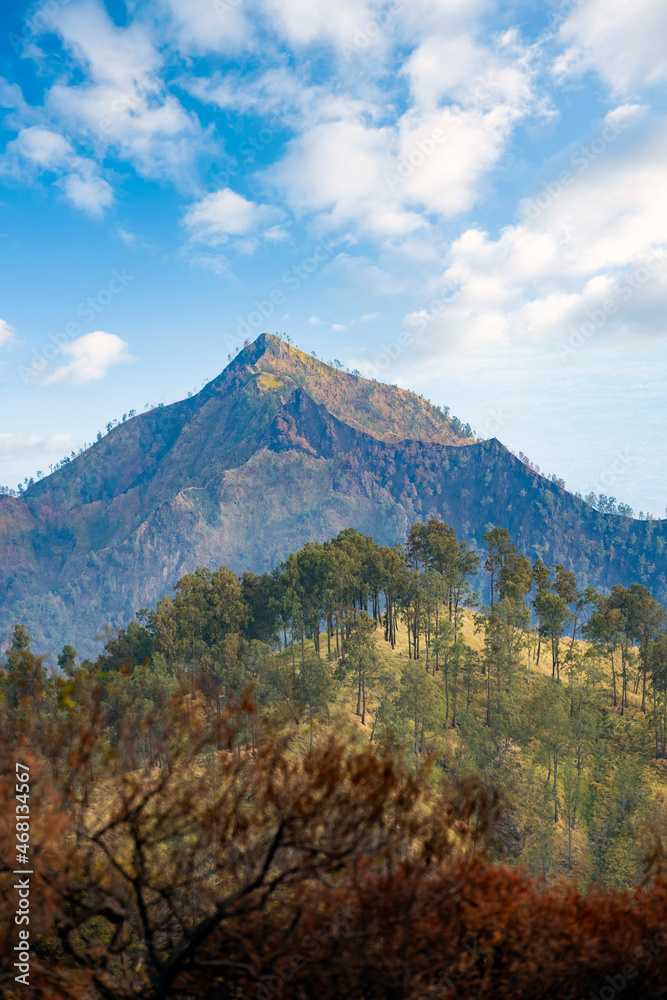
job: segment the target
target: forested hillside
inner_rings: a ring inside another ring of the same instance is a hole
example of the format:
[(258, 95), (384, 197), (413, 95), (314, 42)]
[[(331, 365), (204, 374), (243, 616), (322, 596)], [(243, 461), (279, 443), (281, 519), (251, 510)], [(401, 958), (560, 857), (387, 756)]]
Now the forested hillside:
[[(566, 567), (527, 559), (502, 527), (486, 530), (479, 554), (442, 521), (412, 524), (404, 544), (389, 548), (349, 528), (325, 543), (308, 543), (269, 574), (199, 568), (110, 639), (95, 662), (65, 644), (54, 671), (34, 654), (24, 625), (17, 623), (0, 670), (0, 721), (3, 813), (17, 809), (18, 853), (10, 823), (0, 833), (4, 861), (0, 908), (9, 928), (16, 866), (30, 866), (32, 985), (56, 1000), (112, 1000), (270, 996), (339, 997), (373, 1000), (492, 996), (513, 1000), (581, 999), (610, 981), (634, 1000), (663, 996), (667, 908), (664, 844), (667, 828), (667, 612), (642, 584), (615, 585), (606, 596), (582, 585)], [(10, 936), (0, 936), (0, 987), (17, 998)], [(488, 585), (488, 603), (472, 590), (481, 575)], [(30, 790), (29, 823), (18, 809)]]
[[(103, 686), (111, 744), (125, 731), (125, 705), (146, 714), (144, 723), (132, 722), (131, 766), (150, 761), (164, 736), (161, 720), (168, 698), (184, 687), (203, 714), (213, 720), (250, 690), (256, 708), (238, 732), (238, 745), (252, 750), (267, 721), (292, 729), (297, 742), (310, 747), (332, 727), (350, 729), (352, 739), (392, 748), (416, 774), (430, 758), (449, 776), (481, 775), (489, 794), (502, 793), (504, 807), (496, 832), (498, 857), (550, 878), (575, 873), (582, 881), (627, 887), (641, 879), (643, 863), (666, 829), (667, 691), (667, 612), (642, 584), (615, 585), (607, 597), (583, 585), (561, 563), (551, 567), (522, 555), (504, 528), (485, 532), (481, 557), (446, 524), (433, 520), (411, 526), (405, 546), (386, 547), (349, 528), (327, 543), (308, 543), (271, 573), (234, 575), (227, 567), (197, 570), (181, 579), (173, 592), (110, 639), (97, 661), (82, 660), (71, 643), (64, 647), (57, 661), (73, 686), (67, 697), (75, 702), (90, 684)], [(47, 672), (32, 652), (24, 625), (16, 625), (4, 672), (5, 705), (18, 705), (22, 691), (49, 713), (60, 678)], [(480, 575), (488, 581), (489, 603), (482, 603), (473, 589)]]
[(521, 554), (566, 566), (584, 584), (607, 590), (616, 584), (644, 583), (662, 600), (667, 596), (666, 522), (637, 519), (596, 509), (512, 454), (496, 440), (476, 441), (462, 424), (414, 394), (324, 364), (272, 336), (262, 335), (196, 396), (126, 420), (82, 454), (27, 489), (21, 497), (0, 496), (0, 589), (2, 593), (0, 624), (7, 638), (14, 620), (24, 620), (38, 649), (53, 652), (71, 639), (92, 653), (92, 636), (122, 625), (142, 606), (153, 606), (182, 576), (200, 566), (228, 565), (234, 572), (269, 570), (308, 541), (321, 541), (352, 527), (390, 546), (403, 539), (411, 523), (437, 517), (451, 524), (471, 548), (482, 550), (483, 536), (490, 524), (509, 529)]

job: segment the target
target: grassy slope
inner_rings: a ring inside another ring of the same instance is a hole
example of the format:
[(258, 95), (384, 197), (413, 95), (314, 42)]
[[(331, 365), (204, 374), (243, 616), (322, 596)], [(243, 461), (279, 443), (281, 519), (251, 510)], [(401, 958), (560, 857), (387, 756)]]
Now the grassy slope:
[(475, 439), (458, 433), (451, 420), (426, 400), (402, 388), (339, 371), (270, 335), (265, 335), (266, 350), (255, 363), (257, 369), (274, 378), (261, 384), (278, 388), (279, 381), (275, 376), (282, 375), (301, 387), (306, 387), (315, 402), (326, 406), (329, 412), (348, 425), (387, 442), (409, 439), (452, 445), (472, 444)]
[[(553, 867), (548, 873), (549, 878), (574, 878), (586, 883), (592, 876), (592, 859), (585, 825), (581, 820), (583, 805), (572, 836), (573, 870), (568, 868), (568, 827), (562, 807), (558, 824), (554, 824), (550, 812), (545, 821), (534, 806), (542, 800), (547, 777), (546, 764), (535, 760), (539, 745), (534, 737), (524, 749), (513, 747), (512, 754), (515, 766), (510, 786), (510, 795), (524, 849), (517, 863), (539, 869), (535, 864), (535, 853), (541, 843), (548, 840), (553, 857)], [(629, 692), (629, 706), (623, 719), (611, 706), (611, 670), (606, 661), (603, 665), (603, 704), (614, 715), (616, 755), (612, 766), (626, 760), (638, 765), (646, 795), (661, 816), (662, 826), (667, 822), (667, 762), (652, 760), (652, 738), (640, 709), (641, 697)], [(367, 719), (364, 727), (356, 713), (356, 691), (353, 683), (340, 686), (336, 700), (330, 706), (330, 724), (338, 731), (345, 730), (356, 744), (370, 739), (374, 717), (381, 695), (380, 690), (372, 690), (367, 697)], [(535, 644), (530, 653), (524, 652), (522, 659), (526, 669), (513, 688), (516, 709), (519, 713), (528, 711), (528, 700), (553, 681), (550, 651), (543, 647), (539, 667), (535, 661)], [(398, 687), (402, 671), (409, 662), (407, 631), (399, 624), (396, 649), (392, 650), (378, 631), (376, 643), (383, 665), (393, 676)], [(455, 768), (460, 741), (459, 730), (440, 729), (427, 733), (427, 751), (437, 759), (443, 759)], [(618, 863), (618, 884), (633, 884), (638, 876), (633, 864), (640, 859), (640, 844), (635, 857), (620, 857)], [(467, 645), (479, 651), (483, 650), (483, 635), (475, 632), (474, 614), (467, 610), (464, 615), (463, 632)], [(583, 773), (585, 790), (595, 793), (597, 786), (589, 759)], [(483, 692), (479, 692), (471, 710), (480, 723), (483, 718)], [(407, 723), (404, 733), (405, 746), (410, 759), (411, 734)], [(299, 740), (305, 749), (309, 738), (307, 723)], [(285, 661), (286, 669), (291, 667), (291, 653), (276, 654)], [(587, 650), (587, 644), (577, 640), (576, 647), (579, 652)], [(326, 632), (321, 637), (321, 649), (326, 653)], [(530, 683), (525, 683), (530, 659)], [(464, 706), (459, 687), (459, 704)], [(567, 687), (567, 680), (563, 675), (562, 684)]]

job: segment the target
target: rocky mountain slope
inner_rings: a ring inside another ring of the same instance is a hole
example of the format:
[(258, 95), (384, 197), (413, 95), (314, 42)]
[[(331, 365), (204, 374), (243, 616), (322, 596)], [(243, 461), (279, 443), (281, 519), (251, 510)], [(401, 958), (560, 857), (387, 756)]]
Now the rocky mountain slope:
[(617, 582), (645, 581), (658, 597), (667, 597), (666, 522), (633, 520), (599, 513), (552, 482), (537, 475), (494, 439), (480, 442), (462, 435), (443, 413), (413, 393), (336, 370), (269, 335), (262, 335), (195, 397), (133, 417), (54, 474), (33, 485), (22, 498), (0, 497), (0, 630), (22, 619), (41, 647), (54, 651), (67, 641), (89, 651), (91, 635), (125, 623), (136, 610), (168, 592), (178, 578), (196, 566), (227, 564), (236, 571), (269, 569), (308, 540), (322, 540), (351, 525), (389, 545), (402, 540), (411, 522), (435, 516), (452, 524), (461, 538), (478, 545), (488, 523), (506, 526), (523, 552), (572, 567), (582, 582), (606, 588)]

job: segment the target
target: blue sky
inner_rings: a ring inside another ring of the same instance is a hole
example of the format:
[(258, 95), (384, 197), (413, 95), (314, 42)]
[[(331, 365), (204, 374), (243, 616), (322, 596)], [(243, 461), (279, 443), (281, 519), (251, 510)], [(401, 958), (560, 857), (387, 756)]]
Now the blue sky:
[(6, 5), (0, 15), (2, 133), (0, 143), (0, 481), (10, 487), (93, 439), (107, 422), (133, 409), (181, 398), (217, 374), (245, 339), (266, 330), (289, 335), (298, 346), (380, 379), (413, 388), (470, 423), (480, 436), (495, 436), (580, 492), (605, 493), (662, 517), (667, 503), (667, 461), (663, 429), (667, 351), (667, 101), (667, 4), (653, 0), (558, 0), (554, 4), (463, 0), (159, 0), (48, 0)]

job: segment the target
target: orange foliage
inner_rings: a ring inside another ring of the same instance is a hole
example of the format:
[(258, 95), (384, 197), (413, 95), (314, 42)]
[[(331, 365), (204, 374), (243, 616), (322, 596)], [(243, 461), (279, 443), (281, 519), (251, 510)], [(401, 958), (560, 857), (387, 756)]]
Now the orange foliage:
[[(93, 704), (64, 742), (49, 744), (27, 726), (21, 747), (3, 748), (0, 985), (8, 1000), (29, 995), (44, 1000), (111, 1000), (189, 998), (416, 1000), (431, 998), (601, 998), (658, 998), (666, 995), (667, 947), (667, 881), (660, 876), (631, 894), (584, 895), (571, 886), (547, 886), (521, 872), (492, 864), (483, 854), (499, 808), (474, 781), (446, 787), (437, 796), (390, 757), (368, 749), (354, 752), (333, 737), (304, 757), (296, 753), (285, 735), (263, 739), (254, 756), (215, 751), (218, 741), (233, 747), (239, 715), (230, 710), (221, 722), (222, 732), (205, 732), (184, 701), (174, 706), (163, 765), (145, 773), (129, 771), (121, 753), (110, 753), (97, 727), (98, 707)], [(17, 757), (31, 767), (31, 988), (15, 982), (15, 894), (14, 763)]]

